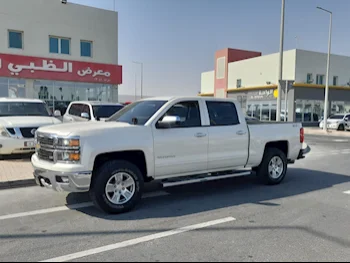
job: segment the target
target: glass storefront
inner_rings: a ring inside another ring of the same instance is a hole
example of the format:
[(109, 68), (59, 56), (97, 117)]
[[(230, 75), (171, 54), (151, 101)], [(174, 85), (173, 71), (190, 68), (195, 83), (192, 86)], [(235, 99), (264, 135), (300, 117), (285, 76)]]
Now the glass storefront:
[[(276, 100), (272, 101), (249, 101), (247, 102), (246, 111), (246, 116), (256, 118), (262, 121), (276, 121), (276, 114), (277, 104)], [(285, 102), (281, 100), (281, 119), (284, 120), (284, 109)]]
[(323, 116), (324, 112), (324, 101), (314, 100), (296, 100), (296, 122), (319, 122)]
[(52, 111), (59, 109), (64, 114), (65, 110), (71, 101), (95, 101), (114, 102), (118, 102), (118, 90), (112, 85), (81, 83), (68, 82), (48, 81), (40, 80), (34, 81), (33, 90), (32, 92), (26, 92), (26, 81), (22, 79), (0, 78), (0, 97), (11, 97), (40, 99), (45, 101)]

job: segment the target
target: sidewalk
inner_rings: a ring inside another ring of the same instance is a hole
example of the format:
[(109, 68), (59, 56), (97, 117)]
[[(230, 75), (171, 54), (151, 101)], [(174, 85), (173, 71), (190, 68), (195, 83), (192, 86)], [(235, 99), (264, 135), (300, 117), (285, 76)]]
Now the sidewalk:
[(19, 159), (17, 160), (0, 160), (0, 190), (5, 189), (17, 187), (22, 187), (35, 185), (33, 174), (33, 169), (31, 163), (28, 159)]
[(346, 137), (350, 137), (350, 131), (343, 131), (329, 130), (326, 132), (324, 132), (321, 128), (317, 127), (304, 127), (304, 133), (310, 135), (322, 135), (329, 136)]

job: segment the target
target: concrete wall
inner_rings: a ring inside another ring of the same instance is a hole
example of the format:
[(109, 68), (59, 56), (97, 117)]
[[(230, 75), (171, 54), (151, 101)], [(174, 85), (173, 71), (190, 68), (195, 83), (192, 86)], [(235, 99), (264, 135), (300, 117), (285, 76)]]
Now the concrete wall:
[[(246, 87), (261, 86), (267, 85), (268, 80), (272, 84), (277, 84), (278, 76), (279, 54), (275, 53), (276, 54), (267, 55), (250, 59), (229, 63), (228, 89), (232, 89), (236, 88), (237, 79), (241, 79), (241, 83), (242, 87)], [(296, 50), (284, 51), (284, 56), (283, 79), (287, 79), (292, 80), (295, 78), (295, 70)]]
[[(6, 53), (31, 56), (48, 57), (71, 60), (86, 61), (96, 62), (110, 64), (118, 64), (118, 14), (115, 12), (78, 5), (70, 3), (62, 4), (60, 0), (10, 0), (1, 2), (0, 29), (0, 53)], [(49, 54), (49, 35), (60, 37), (71, 38), (71, 55)], [(24, 50), (8, 49), (8, 30), (24, 31)], [(80, 56), (80, 40), (93, 41), (93, 58), (86, 58)]]
[(214, 93), (214, 79), (215, 73), (214, 71), (211, 71), (207, 72), (203, 72), (201, 75), (201, 93)]
[[(313, 84), (316, 84), (316, 75), (321, 74), (326, 75), (327, 55), (326, 53), (312, 52), (314, 51), (297, 50), (296, 55), (296, 82), (301, 83), (306, 83), (308, 73), (312, 73), (314, 81)], [(333, 86), (333, 76), (338, 76), (338, 86), (345, 86), (350, 80), (350, 57), (341, 56), (337, 55), (331, 55), (330, 62), (330, 75), (329, 84)]]

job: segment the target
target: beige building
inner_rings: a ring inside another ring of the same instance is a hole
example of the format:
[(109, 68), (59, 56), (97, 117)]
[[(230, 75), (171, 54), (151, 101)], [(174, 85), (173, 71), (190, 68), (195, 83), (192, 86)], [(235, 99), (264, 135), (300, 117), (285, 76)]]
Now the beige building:
[[(223, 96), (235, 98), (241, 102), (241, 106), (248, 116), (255, 117), (262, 120), (276, 120), (277, 93), (279, 53), (261, 56), (261, 53), (231, 49), (217, 51), (214, 71), (204, 72), (201, 77), (201, 96)], [(303, 50), (290, 50), (284, 52), (283, 79), (290, 82), (286, 99), (285, 94), (285, 81), (282, 93), (282, 119), (286, 108), (288, 120), (295, 121), (301, 121), (305, 123), (317, 123), (323, 115), (325, 82), (327, 54)], [(335, 55), (331, 55), (331, 66), (329, 83), (330, 87), (329, 99), (330, 113), (350, 112), (350, 57)]]
[(66, 104), (73, 100), (91, 100), (118, 101), (118, 85), (122, 83), (122, 70), (118, 63), (118, 13), (110, 11), (74, 4), (69, 2), (65, 4), (58, 0), (11, 0), (1, 2), (0, 23), (0, 34), (2, 41), (0, 41), (0, 97), (23, 97), (45, 99), (53, 109), (58, 104)]

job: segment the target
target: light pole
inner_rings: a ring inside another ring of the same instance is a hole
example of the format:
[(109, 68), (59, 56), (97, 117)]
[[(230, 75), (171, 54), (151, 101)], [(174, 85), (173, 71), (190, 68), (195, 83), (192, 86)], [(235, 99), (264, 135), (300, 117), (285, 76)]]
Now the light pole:
[(133, 61), (134, 64), (137, 64), (141, 66), (141, 96), (140, 96), (142, 100), (143, 94), (143, 64), (144, 63), (140, 62)]
[(280, 121), (281, 105), (281, 93), (282, 87), (281, 89), (283, 74), (283, 54), (284, 34), (284, 26), (285, 6), (285, 0), (282, 0), (281, 13), (280, 35), (280, 47), (279, 62), (279, 66), (278, 85), (278, 90), (276, 116), (276, 121)]
[(332, 12), (328, 10), (324, 9), (320, 7), (317, 7), (317, 8), (330, 14), (329, 36), (328, 45), (327, 64), (326, 76), (325, 93), (324, 111), (323, 126), (323, 130), (326, 131), (327, 131), (327, 124), (328, 110), (328, 106), (329, 86), (329, 80), (330, 60), (331, 46), (332, 26)]

